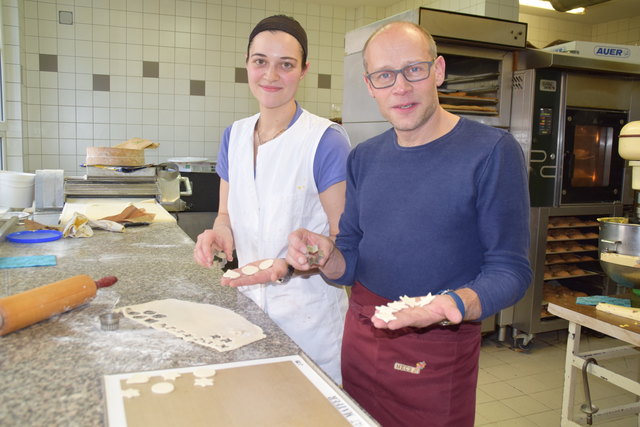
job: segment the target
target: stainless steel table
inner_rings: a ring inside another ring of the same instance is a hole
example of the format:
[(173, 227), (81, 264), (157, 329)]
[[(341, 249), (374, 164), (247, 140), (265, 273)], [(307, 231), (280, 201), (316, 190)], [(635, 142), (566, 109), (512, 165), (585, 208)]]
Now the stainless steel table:
[[(569, 322), (568, 336), (565, 365), (565, 373), (561, 419), (561, 426), (575, 426), (586, 425), (587, 415), (574, 415), (573, 411), (577, 382), (585, 368), (587, 374), (596, 376), (609, 383), (640, 396), (640, 384), (637, 378), (629, 378), (597, 364), (586, 362), (593, 357), (597, 362), (616, 358), (640, 355), (636, 347), (640, 347), (640, 325), (631, 319), (597, 311), (595, 306), (588, 306), (571, 303), (551, 303), (547, 306), (549, 312)], [(585, 352), (580, 352), (580, 342), (582, 326), (589, 328), (630, 344), (600, 350)], [(601, 408), (592, 415), (594, 426), (600, 421), (619, 417), (623, 415), (636, 415), (640, 413), (640, 402), (606, 408)], [(640, 426), (640, 416), (637, 421)]]

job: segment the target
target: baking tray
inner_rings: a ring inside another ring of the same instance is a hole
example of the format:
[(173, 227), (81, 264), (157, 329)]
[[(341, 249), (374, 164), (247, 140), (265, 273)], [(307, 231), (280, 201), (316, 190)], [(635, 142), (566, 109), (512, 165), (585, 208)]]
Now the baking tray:
[[(112, 426), (144, 427), (185, 426), (251, 426), (272, 427), (303, 426), (307, 427), (342, 426), (379, 426), (376, 422), (342, 391), (299, 355), (184, 368), (110, 375), (104, 377), (108, 424)], [(213, 368), (216, 372), (212, 378), (213, 386), (196, 386), (197, 372), (203, 368)], [(155, 394), (151, 387), (160, 382), (171, 382), (175, 390), (166, 394)], [(146, 383), (130, 384), (126, 382), (143, 374), (151, 378)], [(131, 395), (130, 389), (138, 390), (139, 396), (125, 397), (126, 393)]]

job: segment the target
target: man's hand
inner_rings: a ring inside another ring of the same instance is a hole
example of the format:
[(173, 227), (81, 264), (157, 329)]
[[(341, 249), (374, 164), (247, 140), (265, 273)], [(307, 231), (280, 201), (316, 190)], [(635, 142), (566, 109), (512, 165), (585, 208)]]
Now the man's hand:
[[(287, 255), (287, 260), (295, 269), (303, 271), (316, 267), (322, 268), (333, 251), (335, 247), (333, 242), (329, 237), (309, 231), (305, 229), (298, 229), (290, 234), (288, 239), (289, 243)], [(309, 250), (313, 247), (313, 253)]]
[(341, 253), (336, 247), (333, 241), (330, 237), (315, 233), (305, 229), (297, 229), (288, 236), (289, 244), (286, 258), (287, 262), (297, 270), (302, 271), (307, 271), (314, 268), (319, 268), (322, 273), (330, 279), (336, 279), (340, 277), (344, 274), (346, 267), (345, 261)]
[(439, 323), (445, 320), (453, 324), (457, 324), (463, 321), (462, 316), (455, 302), (452, 297), (445, 295), (438, 295), (428, 304), (421, 307), (411, 307), (402, 309), (394, 313), (396, 320), (391, 320), (387, 322), (373, 315), (371, 321), (376, 328), (394, 330), (406, 327), (411, 327), (422, 328)]

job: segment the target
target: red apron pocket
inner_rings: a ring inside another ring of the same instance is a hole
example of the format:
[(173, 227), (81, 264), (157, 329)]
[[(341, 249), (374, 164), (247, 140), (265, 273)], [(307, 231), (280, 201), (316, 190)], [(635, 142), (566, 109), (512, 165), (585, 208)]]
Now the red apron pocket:
[(342, 358), (344, 387), (365, 409), (385, 427), (393, 426), (424, 425), (426, 419), (429, 426), (473, 426), (475, 411), (475, 398), (481, 335), (479, 323), (467, 323), (457, 326), (427, 328), (418, 330), (410, 328), (399, 331), (380, 330), (362, 318), (364, 313), (358, 299), (362, 292), (356, 292), (356, 306), (351, 305), (346, 319)]

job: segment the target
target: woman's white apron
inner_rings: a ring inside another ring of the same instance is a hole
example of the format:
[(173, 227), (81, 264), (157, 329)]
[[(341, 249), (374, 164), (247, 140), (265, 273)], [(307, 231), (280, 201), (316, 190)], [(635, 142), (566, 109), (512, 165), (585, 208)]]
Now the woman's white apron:
[[(304, 111), (296, 122), (279, 136), (259, 146), (254, 175), (253, 160), (253, 133), (259, 114), (236, 122), (232, 126), (229, 148), (229, 193), (228, 206), (239, 265), (266, 258), (285, 258), (288, 234), (300, 227), (325, 235), (329, 234), (328, 219), (323, 209), (314, 180), (313, 165), (316, 150), (321, 137), (332, 122)], [(270, 283), (238, 288), (262, 308), (336, 383), (341, 383), (340, 366), (340, 354), (345, 312), (347, 307), (347, 297), (344, 288), (330, 285), (317, 274), (307, 278), (295, 277), (285, 285)]]

